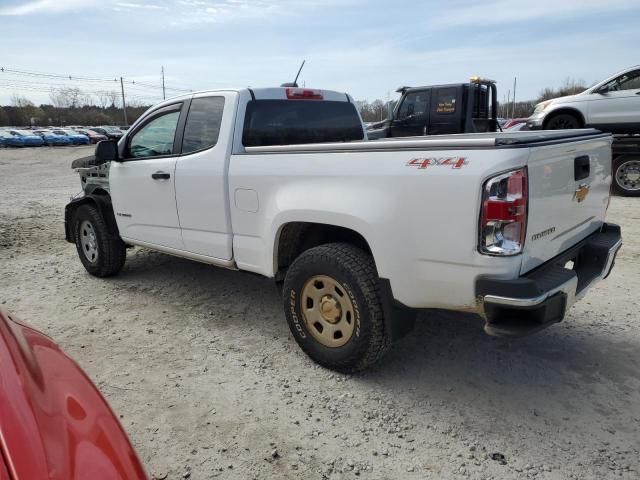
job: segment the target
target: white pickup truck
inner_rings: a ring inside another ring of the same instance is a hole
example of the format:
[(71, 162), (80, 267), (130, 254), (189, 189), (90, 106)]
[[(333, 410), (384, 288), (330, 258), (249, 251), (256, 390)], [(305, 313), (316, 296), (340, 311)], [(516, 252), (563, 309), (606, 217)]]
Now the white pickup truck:
[(95, 156), (76, 160), (72, 166), (80, 172), (83, 191), (67, 205), (65, 215), (66, 239), (74, 244), (88, 273), (102, 278), (118, 273), (124, 265), (127, 246), (139, 246), (231, 269), (248, 271), (273, 278), (282, 288), (285, 314), (293, 335), (303, 350), (319, 364), (341, 371), (358, 371), (382, 357), (394, 339), (410, 330), (416, 310), (435, 308), (478, 313), (484, 320), (487, 334), (521, 336), (562, 320), (566, 311), (593, 283), (609, 274), (621, 242), (620, 227), (605, 223), (611, 184), (611, 136), (591, 130), (454, 135), (367, 141), (357, 109), (349, 95), (332, 91), (291, 88), (246, 89), (211, 91), (170, 99), (146, 111), (119, 142), (99, 142)]

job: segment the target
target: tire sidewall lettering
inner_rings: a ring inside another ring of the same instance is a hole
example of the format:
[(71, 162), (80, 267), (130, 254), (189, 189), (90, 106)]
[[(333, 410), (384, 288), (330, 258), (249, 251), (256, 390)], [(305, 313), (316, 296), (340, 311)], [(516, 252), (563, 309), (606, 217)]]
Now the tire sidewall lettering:
[(357, 338), (361, 337), (360, 336), (361, 328), (360, 330), (361, 324), (359, 306), (355, 296), (351, 290), (351, 289), (347, 284), (343, 284), (345, 290), (350, 299), (354, 309), (354, 315), (355, 327), (353, 335)]
[(296, 296), (296, 292), (292, 289), (289, 296), (289, 305), (291, 317), (297, 331), (301, 338), (305, 339), (307, 338), (305, 328), (300, 324), (299, 317), (296, 310), (296, 303), (297, 305)]

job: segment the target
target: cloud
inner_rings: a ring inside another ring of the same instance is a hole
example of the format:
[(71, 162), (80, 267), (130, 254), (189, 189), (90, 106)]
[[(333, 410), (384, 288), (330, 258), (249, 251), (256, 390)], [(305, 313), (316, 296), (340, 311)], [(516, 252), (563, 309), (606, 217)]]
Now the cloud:
[(23, 4), (11, 6), (3, 7), (0, 8), (0, 15), (7, 16), (16, 16), (43, 13), (58, 13), (75, 9), (91, 7), (98, 2), (95, 0), (35, 0)]
[(114, 10), (125, 9), (136, 9), (159, 10), (166, 10), (170, 9), (166, 6), (159, 5), (146, 3), (122, 2), (116, 2)]
[(458, 7), (452, 5), (429, 19), (431, 24), (445, 28), (463, 25), (474, 25), (480, 28), (487, 25), (523, 22), (541, 19), (549, 19), (584, 16), (615, 11), (637, 9), (638, 5), (637, 0), (610, 0), (606, 1), (598, 0), (537, 0), (533, 2), (515, 2), (511, 0), (493, 0), (489, 1), (475, 2), (470, 6), (466, 3)]

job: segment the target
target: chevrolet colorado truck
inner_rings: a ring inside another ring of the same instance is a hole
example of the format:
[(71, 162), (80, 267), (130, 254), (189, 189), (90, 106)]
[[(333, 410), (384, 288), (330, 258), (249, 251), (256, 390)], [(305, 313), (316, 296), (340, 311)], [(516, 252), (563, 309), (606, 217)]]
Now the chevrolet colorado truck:
[(490, 335), (515, 336), (532, 332), (562, 320), (568, 308), (596, 282), (609, 274), (621, 242), (620, 227), (605, 222), (611, 183), (611, 136), (592, 130), (467, 134), (368, 141), (352, 97), (340, 92), (295, 88), (242, 89), (199, 92), (165, 101), (149, 109), (118, 142), (100, 141), (94, 156), (76, 160), (72, 165), (80, 173), (82, 190), (65, 208), (66, 240), (74, 244), (87, 272), (101, 278), (119, 273), (125, 262), (127, 246), (139, 246), (230, 269), (247, 271), (273, 278), (281, 288), (284, 313), (296, 342), (313, 360), (329, 368), (349, 372), (361, 370), (382, 357), (394, 340), (408, 331), (418, 310), (435, 308), (478, 313)]

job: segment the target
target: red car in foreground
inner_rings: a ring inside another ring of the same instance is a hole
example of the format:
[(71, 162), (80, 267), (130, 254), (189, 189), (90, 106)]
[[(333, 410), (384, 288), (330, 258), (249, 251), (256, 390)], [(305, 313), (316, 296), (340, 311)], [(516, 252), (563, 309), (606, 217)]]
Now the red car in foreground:
[(15, 317), (0, 309), (0, 480), (130, 480), (147, 479), (146, 473), (122, 427), (104, 398), (79, 366), (50, 338), (19, 321)]

